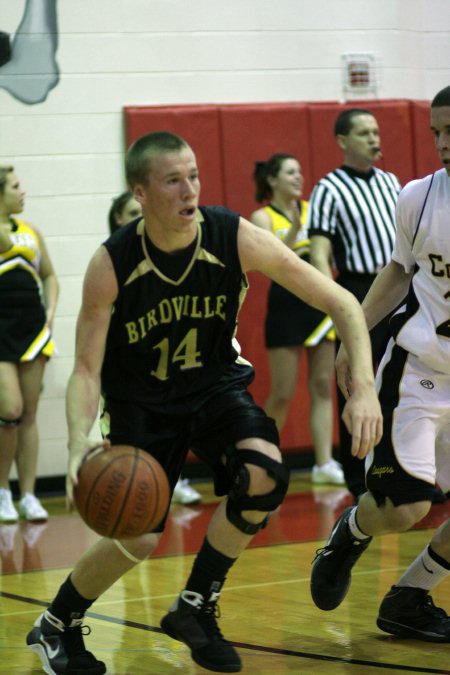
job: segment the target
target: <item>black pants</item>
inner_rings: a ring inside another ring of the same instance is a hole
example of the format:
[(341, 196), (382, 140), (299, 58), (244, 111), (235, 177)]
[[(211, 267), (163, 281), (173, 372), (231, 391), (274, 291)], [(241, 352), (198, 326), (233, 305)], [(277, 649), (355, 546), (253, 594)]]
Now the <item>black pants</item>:
[[(337, 397), (339, 415), (340, 461), (342, 465), (347, 486), (352, 495), (356, 498), (366, 490), (365, 482), (364, 461), (351, 456), (351, 437), (342, 419), (342, 414), (345, 404), (345, 398), (338, 388)], [(341, 273), (337, 279), (338, 283), (349, 291), (361, 302), (364, 298), (374, 280), (376, 275), (363, 274)], [(370, 333), (374, 371), (383, 355), (390, 336), (389, 327), (389, 315), (379, 323)], [(337, 339), (335, 349), (339, 348), (340, 343)]]

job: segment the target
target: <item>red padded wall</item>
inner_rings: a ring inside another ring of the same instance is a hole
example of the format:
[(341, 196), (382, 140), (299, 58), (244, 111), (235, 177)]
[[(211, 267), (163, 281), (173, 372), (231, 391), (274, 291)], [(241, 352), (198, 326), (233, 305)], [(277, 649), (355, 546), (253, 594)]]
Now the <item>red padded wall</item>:
[(254, 200), (255, 187), (252, 177), (255, 161), (263, 161), (276, 152), (288, 153), (298, 157), (306, 180), (304, 192), (308, 196), (312, 186), (310, 166), (311, 149), (309, 141), (308, 114), (306, 104), (287, 103), (285, 104), (270, 104), (223, 106), (220, 113), (221, 117), (225, 195), (227, 206), (237, 211), (244, 217), (248, 218), (253, 210), (260, 206)]
[[(257, 272), (248, 274), (250, 285), (246, 300), (240, 315), (237, 337), (242, 349), (242, 355), (251, 362), (255, 368), (255, 379), (249, 389), (257, 403), (263, 407), (270, 392), (270, 373), (268, 357), (264, 341), (264, 323), (266, 311), (266, 302), (270, 279)], [(309, 430), (309, 395), (307, 391), (307, 359), (303, 356), (301, 361), (299, 378), (296, 391), (291, 402), (290, 412), (281, 436), (281, 447), (285, 450), (297, 450), (301, 448), (309, 449), (312, 445), (311, 436)], [(338, 445), (338, 425), (336, 418), (334, 427), (333, 442)]]
[[(313, 184), (310, 167), (311, 149), (309, 141), (309, 122), (307, 105), (299, 103), (277, 104), (229, 105), (221, 107), (224, 179), (226, 204), (248, 219), (253, 210), (261, 206), (254, 199), (255, 186), (252, 177), (255, 160), (265, 160), (275, 152), (284, 152), (294, 155), (300, 160), (305, 178), (304, 196), (308, 196)], [(250, 389), (258, 404), (263, 405), (270, 391), (270, 374), (267, 354), (264, 343), (264, 322), (269, 279), (258, 273), (250, 273), (250, 287), (239, 324), (238, 337), (243, 353), (254, 364), (256, 371), (255, 380)], [(296, 409), (296, 415), (290, 415), (282, 434), (281, 444), (283, 448), (311, 447), (308, 422), (309, 400), (305, 395), (306, 381), (305, 361), (300, 374), (297, 392), (292, 402), (292, 409)]]
[(381, 146), (383, 153), (383, 158), (376, 164), (382, 169), (394, 173), (399, 179), (402, 185), (411, 180), (415, 177), (414, 157), (413, 148), (411, 140), (412, 136), (411, 108), (409, 101), (395, 100), (393, 101), (378, 101), (371, 104), (369, 109), (372, 110), (377, 119), (380, 128)]
[(225, 200), (222, 167), (222, 146), (220, 132), (219, 107), (210, 105), (194, 106), (150, 107), (125, 107), (125, 131), (127, 147), (135, 140), (144, 134), (161, 130), (170, 131), (183, 137), (192, 147), (195, 151), (199, 167), (202, 190), (202, 202), (206, 204), (224, 204)]

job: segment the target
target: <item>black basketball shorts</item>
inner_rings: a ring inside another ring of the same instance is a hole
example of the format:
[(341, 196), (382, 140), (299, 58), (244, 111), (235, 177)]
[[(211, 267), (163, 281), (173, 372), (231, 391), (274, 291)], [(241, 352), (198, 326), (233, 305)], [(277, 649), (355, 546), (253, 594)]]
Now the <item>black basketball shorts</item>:
[[(262, 408), (256, 405), (250, 393), (240, 386), (235, 386), (213, 396), (196, 412), (184, 415), (166, 415), (163, 409), (157, 412), (148, 410), (138, 405), (121, 402), (105, 401), (100, 423), (103, 436), (108, 438), (113, 445), (124, 444), (142, 448), (154, 456), (165, 469), (172, 492), (178, 479), (188, 451), (192, 450), (199, 458), (211, 467), (217, 494), (226, 494), (229, 489), (229, 478), (222, 460), (225, 451), (232, 452), (237, 441), (249, 438), (260, 438), (279, 446), (279, 436), (274, 420), (268, 417)], [(158, 530), (162, 531), (163, 525)]]

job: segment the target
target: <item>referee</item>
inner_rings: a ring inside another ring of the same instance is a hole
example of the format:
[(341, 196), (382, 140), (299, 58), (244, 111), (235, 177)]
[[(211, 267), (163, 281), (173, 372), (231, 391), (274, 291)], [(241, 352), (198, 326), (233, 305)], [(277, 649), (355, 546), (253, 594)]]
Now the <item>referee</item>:
[[(379, 127), (373, 114), (366, 109), (352, 108), (341, 112), (335, 121), (334, 132), (336, 140), (343, 153), (343, 165), (319, 180), (312, 192), (308, 217), (308, 225), (311, 241), (310, 263), (329, 277), (333, 276), (332, 266), (336, 267), (338, 274), (337, 281), (362, 301), (378, 272), (390, 261), (396, 233), (395, 212), (397, 198), (401, 188), (397, 176), (374, 167), (373, 163), (381, 156)], [(366, 489), (365, 485), (364, 462), (351, 456), (351, 438), (342, 420), (342, 415), (345, 399), (338, 388), (340, 456), (348, 488), (356, 500)], [(388, 319), (384, 319), (371, 333), (374, 369), (388, 338)]]

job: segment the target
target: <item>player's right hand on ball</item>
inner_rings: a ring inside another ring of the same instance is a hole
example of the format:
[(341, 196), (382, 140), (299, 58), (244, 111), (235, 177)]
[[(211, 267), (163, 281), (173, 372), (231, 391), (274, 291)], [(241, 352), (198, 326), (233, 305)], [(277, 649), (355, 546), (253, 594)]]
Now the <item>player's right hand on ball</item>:
[(66, 480), (66, 503), (68, 511), (72, 510), (74, 502), (73, 497), (73, 488), (78, 482), (78, 472), (81, 465), (87, 456), (92, 452), (100, 448), (106, 449), (110, 447), (110, 441), (107, 439), (94, 441), (86, 437), (73, 442), (69, 442), (68, 446), (69, 450), (69, 455), (68, 468)]

